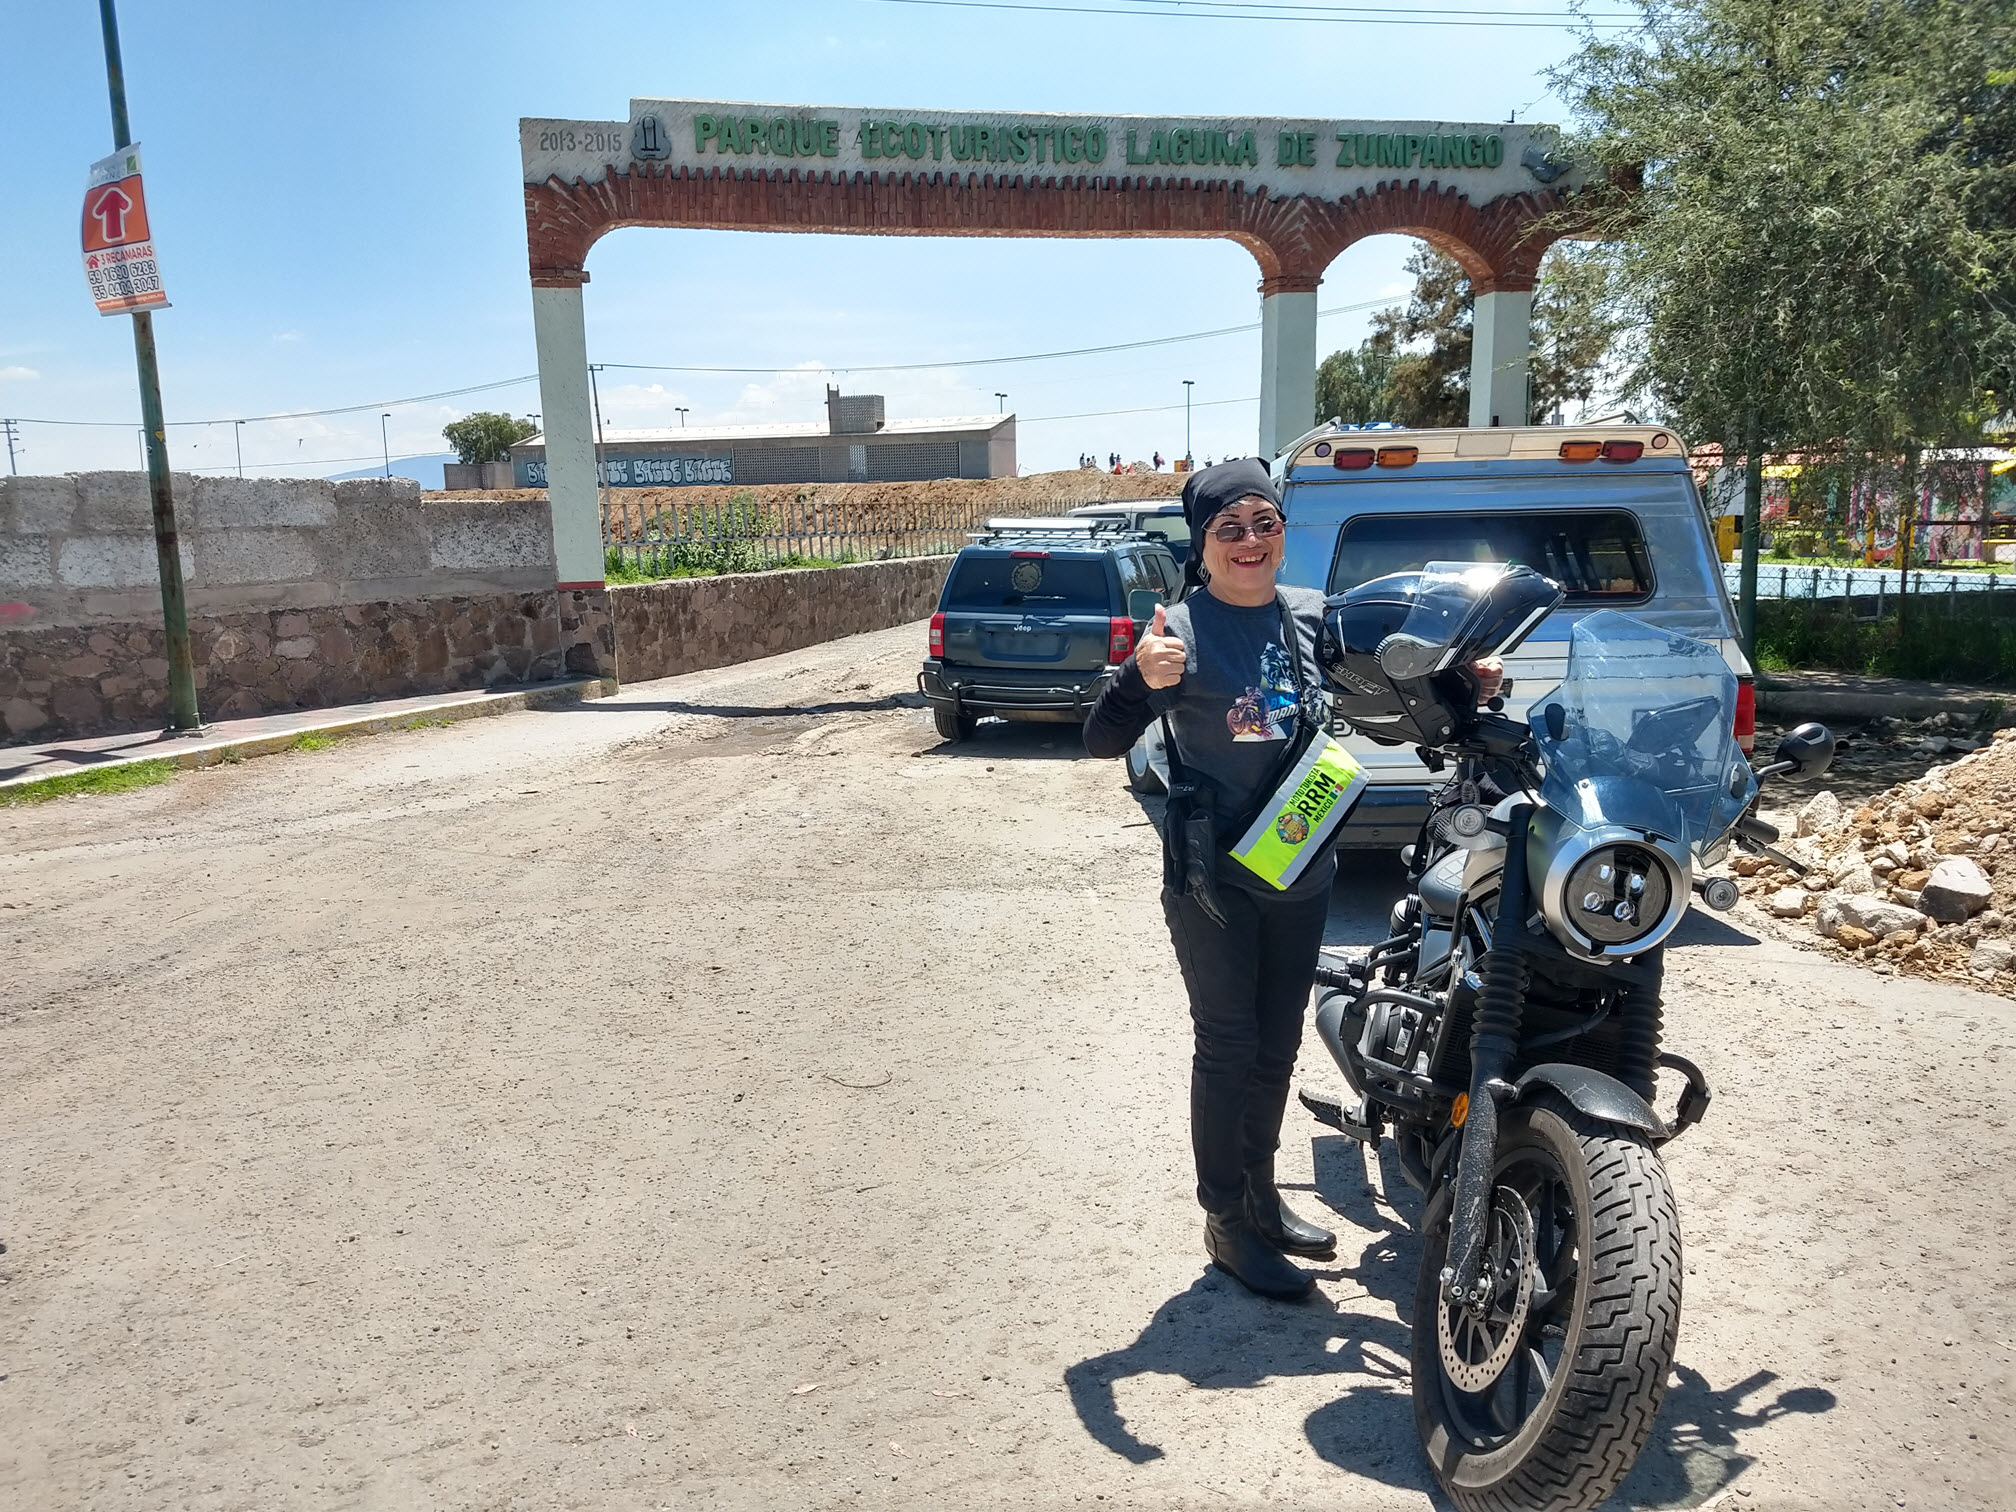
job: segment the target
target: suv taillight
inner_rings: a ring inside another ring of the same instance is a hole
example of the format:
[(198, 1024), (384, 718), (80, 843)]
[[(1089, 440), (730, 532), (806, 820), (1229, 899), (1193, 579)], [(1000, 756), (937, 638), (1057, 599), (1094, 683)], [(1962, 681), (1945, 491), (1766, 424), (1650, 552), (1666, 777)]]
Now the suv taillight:
[(1123, 617), (1115, 617), (1110, 620), (1109, 631), (1109, 662), (1116, 664), (1123, 662), (1134, 650), (1134, 626), (1130, 619)]
[(1749, 677), (1740, 678), (1733, 727), (1733, 732), (1739, 746), (1747, 756), (1754, 751), (1755, 736), (1756, 696), (1754, 679)]
[(945, 615), (941, 611), (932, 615), (929, 625), (929, 655), (942, 658), (944, 654), (944, 635)]

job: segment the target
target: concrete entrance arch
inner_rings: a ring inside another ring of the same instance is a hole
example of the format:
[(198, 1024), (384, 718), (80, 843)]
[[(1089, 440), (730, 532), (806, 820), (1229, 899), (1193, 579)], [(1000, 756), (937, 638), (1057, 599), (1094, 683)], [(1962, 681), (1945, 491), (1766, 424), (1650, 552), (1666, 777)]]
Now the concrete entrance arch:
[(1262, 351), (1259, 453), (1271, 457), (1312, 423), (1318, 286), (1332, 259), (1362, 237), (1398, 231), (1428, 240), (1464, 266), (1476, 295), (1471, 424), (1524, 423), (1532, 291), (1541, 255), (1557, 235), (1542, 223), (1584, 185), (1580, 171), (1559, 156), (1556, 129), (1537, 125), (922, 112), (638, 99), (625, 121), (521, 120), (527, 232), (558, 575), (563, 589), (599, 596), (603, 576), (582, 301), (588, 252), (603, 234), (627, 226), (878, 235), (1224, 238), (1248, 248), (1261, 269)]

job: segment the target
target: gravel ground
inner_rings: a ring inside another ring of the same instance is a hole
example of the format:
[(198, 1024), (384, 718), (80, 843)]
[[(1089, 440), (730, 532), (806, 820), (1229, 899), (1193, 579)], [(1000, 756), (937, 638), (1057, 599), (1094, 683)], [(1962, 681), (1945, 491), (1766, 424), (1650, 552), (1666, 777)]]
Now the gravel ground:
[[(985, 727), (969, 747), (941, 747), (909, 688), (923, 634), (918, 626), (629, 690), (619, 698), (189, 773), (153, 790), (0, 812), (0, 1506), (28, 1508), (1294, 1507), (1419, 1508), (1438, 1504), (1414, 1438), (1404, 1373), (1417, 1206), (1401, 1182), (1291, 1109), (1282, 1172), (1343, 1234), (1316, 1304), (1254, 1301), (1204, 1267), (1186, 1150), (1187, 1024), (1157, 905), (1155, 839), (1112, 764), (1082, 758), (1070, 727)], [(2016, 1271), (2009, 1260), (2015, 1007), (1968, 988), (1882, 978), (1697, 915), (1672, 958), (1668, 1031), (1718, 1084), (1710, 1119), (1668, 1152), (1688, 1239), (1688, 1306), (1674, 1391), (1620, 1505), (1785, 1508), (2003, 1507), (2016, 1500)], [(1390, 860), (1360, 858), (1337, 897), (1335, 943), (1374, 938), (1399, 879)]]

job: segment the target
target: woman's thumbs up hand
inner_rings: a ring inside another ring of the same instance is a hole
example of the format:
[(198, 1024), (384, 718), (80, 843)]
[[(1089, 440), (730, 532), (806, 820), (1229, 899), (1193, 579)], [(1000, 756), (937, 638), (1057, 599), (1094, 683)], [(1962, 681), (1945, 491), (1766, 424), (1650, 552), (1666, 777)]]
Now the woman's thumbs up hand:
[(1187, 665), (1187, 651), (1181, 639), (1166, 634), (1166, 606), (1158, 604), (1150, 626), (1140, 639), (1135, 652), (1135, 661), (1146, 685), (1151, 689), (1162, 689), (1174, 686), (1182, 679)]

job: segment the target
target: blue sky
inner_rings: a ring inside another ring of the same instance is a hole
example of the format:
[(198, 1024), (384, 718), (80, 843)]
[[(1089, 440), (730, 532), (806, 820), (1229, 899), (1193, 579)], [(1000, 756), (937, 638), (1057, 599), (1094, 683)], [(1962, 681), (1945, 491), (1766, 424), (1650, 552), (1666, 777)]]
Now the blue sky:
[[(1541, 73), (1573, 47), (1568, 29), (1231, 21), (1171, 16), (1159, 0), (1026, 0), (1121, 10), (1122, 15), (846, 0), (576, 5), (352, 0), (340, 5), (123, 0), (120, 11), (131, 118), (146, 155), (149, 206), (172, 309), (155, 317), (170, 422), (357, 405), (491, 382), (534, 372), (516, 125), (521, 115), (621, 119), (632, 95), (948, 109), (1561, 120)], [(604, 374), (608, 423), (739, 422), (819, 418), (826, 365), (946, 361), (1132, 341), (1257, 321), (1256, 264), (1230, 242), (958, 240), (633, 230), (606, 237), (591, 254), (586, 316), (592, 361), (793, 368), (769, 378)], [(129, 319), (96, 315), (83, 282), (76, 231), (86, 165), (112, 149), (96, 6), (85, 0), (43, 0), (9, 8), (0, 136), (7, 213), (0, 217), (0, 416), (138, 423)], [(839, 378), (848, 390), (886, 392), (892, 416), (991, 413), (999, 389), (1019, 416), (1024, 469), (1073, 465), (1079, 452), (1176, 455), (1183, 449), (1182, 379), (1195, 380), (1194, 450), (1201, 459), (1254, 449), (1259, 342), (1255, 332), (1088, 359)], [(379, 408), (362, 413), (246, 424), (239, 433), (248, 472), (321, 475), (364, 467), (380, 450)], [(138, 466), (137, 429), (23, 425), (23, 472)], [(472, 408), (538, 409), (533, 384), (391, 409), (393, 455), (441, 452), (440, 426)], [(1360, 242), (1333, 265), (1321, 294), (1326, 309), (1403, 293), (1405, 240)], [(176, 467), (232, 471), (234, 427), (171, 428)], [(1557, 0), (1444, 0), (1446, 6), (1560, 15)], [(1365, 315), (1325, 318), (1322, 351), (1357, 342)], [(1152, 413), (1044, 420), (1161, 405)]]

